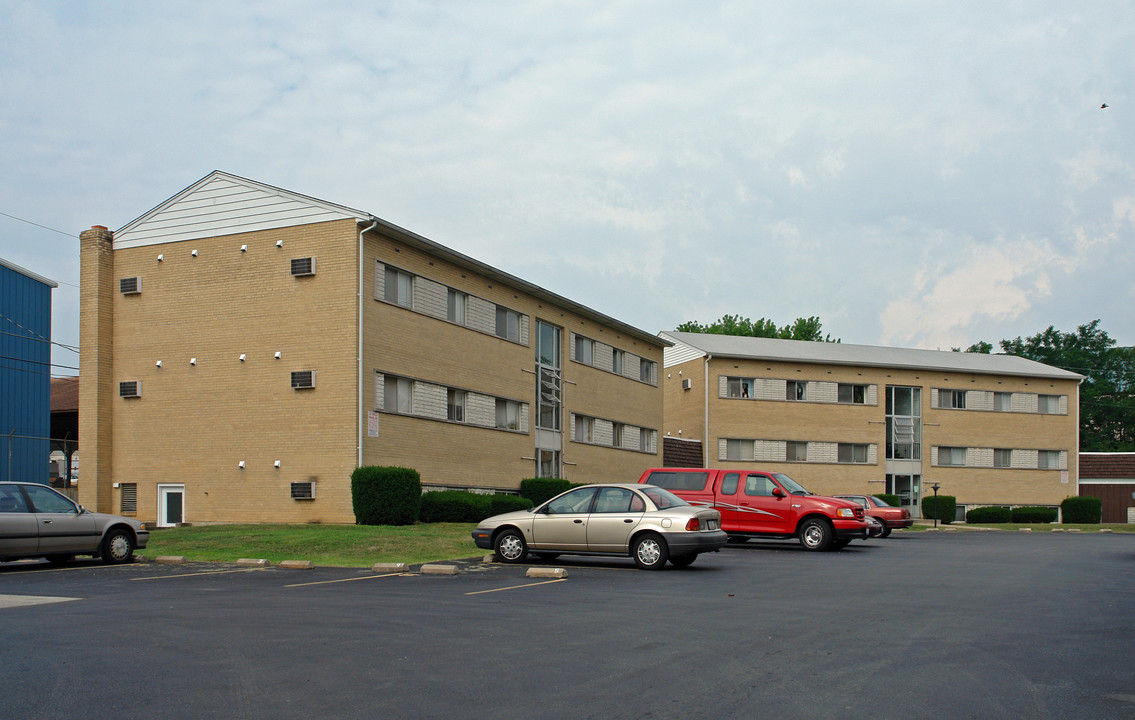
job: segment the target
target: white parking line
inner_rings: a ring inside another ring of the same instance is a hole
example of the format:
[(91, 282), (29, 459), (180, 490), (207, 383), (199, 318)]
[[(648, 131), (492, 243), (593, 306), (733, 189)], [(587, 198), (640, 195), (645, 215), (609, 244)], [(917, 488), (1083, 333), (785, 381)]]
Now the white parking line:
[(4, 595), (0, 595), (0, 609), (7, 608), (73, 601), (81, 599), (80, 598), (66, 597), (31, 596)]
[(521, 589), (540, 585), (563, 582), (567, 581), (566, 577), (561, 579), (557, 579), (521, 585), (465, 593), (466, 596), (469, 596), (510, 590)]
[(133, 578), (129, 579), (132, 581), (138, 581), (180, 578), (207, 575), (248, 572), (262, 572), (263, 568), (242, 568), (242, 569), (215, 571), (208, 571), (170, 575), (161, 575)]
[(301, 587), (314, 585), (331, 584), (343, 582), (381, 578), (398, 576), (403, 575), (410, 575), (407, 573), (391, 573), (387, 574), (365, 575), (364, 576), (324, 581), (314, 581), (310, 582), (286, 585), (283, 587), (288, 588)]

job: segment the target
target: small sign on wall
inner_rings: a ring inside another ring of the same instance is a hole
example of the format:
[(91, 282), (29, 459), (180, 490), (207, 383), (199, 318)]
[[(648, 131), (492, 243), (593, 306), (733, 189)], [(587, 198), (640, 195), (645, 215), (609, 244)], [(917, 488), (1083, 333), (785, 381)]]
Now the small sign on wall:
[(1061, 472), (1061, 481), (1064, 485), (1069, 483), (1069, 471), (1065, 470)]
[(379, 437), (379, 413), (374, 411), (368, 411), (368, 436), (374, 438)]

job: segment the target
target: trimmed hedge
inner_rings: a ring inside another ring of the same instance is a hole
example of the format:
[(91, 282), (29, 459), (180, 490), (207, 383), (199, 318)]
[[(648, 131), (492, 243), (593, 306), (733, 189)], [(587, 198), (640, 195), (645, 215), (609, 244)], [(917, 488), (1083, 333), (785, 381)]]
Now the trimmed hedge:
[(1012, 511), (1008, 508), (993, 506), (975, 508), (966, 512), (966, 523), (1009, 523), (1012, 516)]
[(1102, 517), (1102, 500), (1098, 498), (1080, 496), (1082, 497), (1068, 497), (1061, 504), (1061, 512), (1064, 524), (1100, 524)]
[(1058, 513), (1055, 508), (1043, 507), (1025, 507), (1012, 508), (1011, 519), (1012, 523), (1052, 523), (1056, 521)]
[(893, 507), (901, 507), (901, 500), (900, 496), (896, 494), (877, 493), (872, 495)]
[(522, 480), (520, 486), (520, 496), (532, 500), (533, 506), (538, 505), (572, 488), (572, 483), (566, 479), (552, 478), (531, 478)]
[(466, 491), (449, 490), (424, 493), (421, 498), (421, 507), (419, 519), (424, 523), (444, 522), (475, 523), (494, 515), (532, 507), (531, 501), (517, 496), (492, 494), (479, 494)]
[(422, 492), (419, 473), (414, 469), (398, 467), (365, 466), (357, 468), (352, 474), (351, 486), (353, 509), (357, 524), (368, 525), (412, 525), (419, 518)]
[[(936, 495), (937, 506), (937, 519), (944, 524), (948, 524), (952, 522), (956, 519), (956, 497), (947, 495)], [(929, 520), (935, 519), (935, 496), (929, 495), (922, 498), (921, 506), (923, 518)]]

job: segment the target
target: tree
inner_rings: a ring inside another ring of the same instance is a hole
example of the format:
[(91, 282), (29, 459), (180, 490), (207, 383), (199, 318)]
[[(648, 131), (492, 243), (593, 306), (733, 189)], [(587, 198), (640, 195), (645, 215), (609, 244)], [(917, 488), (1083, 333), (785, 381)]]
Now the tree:
[[(1135, 347), (1116, 347), (1116, 341), (1100, 328), (1098, 319), (1080, 326), (1074, 333), (1060, 332), (1052, 326), (1032, 337), (1000, 341), (1000, 347), (1004, 353), (1023, 357), (1086, 376), (1080, 388), (1080, 451), (1135, 451)], [(974, 344), (968, 351), (978, 351), (989, 343)]]
[(818, 317), (798, 318), (791, 324), (779, 327), (771, 319), (761, 318), (755, 321), (736, 315), (727, 314), (712, 323), (704, 325), (696, 321), (688, 321), (678, 326), (675, 331), (686, 332), (759, 337), (810, 341), (841, 342), (838, 338), (833, 340), (829, 335), (823, 335), (821, 331), (822, 324)]

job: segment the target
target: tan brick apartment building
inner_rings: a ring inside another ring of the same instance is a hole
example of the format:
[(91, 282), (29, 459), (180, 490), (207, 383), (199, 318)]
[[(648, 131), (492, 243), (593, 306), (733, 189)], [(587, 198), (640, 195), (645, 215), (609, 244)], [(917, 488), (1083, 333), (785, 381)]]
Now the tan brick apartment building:
[(664, 436), (702, 442), (707, 467), (758, 467), (786, 473), (816, 493), (894, 493), (918, 516), (920, 499), (937, 482), (940, 494), (956, 496), (960, 513), (977, 505), (1058, 505), (1064, 498), (1077, 495), (1078, 393), (1082, 376), (1017, 357), (675, 332), (659, 333), (674, 344), (665, 350), (663, 381), (665, 407)]
[(515, 491), (524, 477), (559, 476), (578, 482), (632, 478), (659, 462), (663, 403), (657, 375), (666, 341), (365, 213), (217, 171), (115, 232), (97, 226), (82, 234), (80, 435), (84, 446), (80, 500), (91, 507), (165, 524), (214, 521), (353, 522), (349, 477), (358, 464), (402, 465), (419, 470), (424, 486)]

